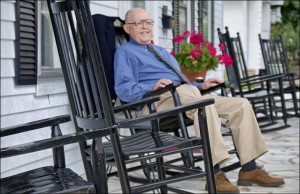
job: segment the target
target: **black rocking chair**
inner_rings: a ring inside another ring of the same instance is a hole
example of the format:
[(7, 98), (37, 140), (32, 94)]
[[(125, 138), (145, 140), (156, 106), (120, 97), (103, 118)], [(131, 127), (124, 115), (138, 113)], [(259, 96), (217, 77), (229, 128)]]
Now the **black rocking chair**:
[[(96, 33), (98, 44), (100, 48), (101, 55), (103, 63), (111, 98), (115, 101), (117, 100), (117, 96), (114, 89), (114, 70), (113, 66), (115, 50), (121, 45), (129, 40), (129, 35), (124, 31), (123, 26), (125, 22), (118, 17), (111, 17), (100, 14), (96, 14), (92, 16)], [(180, 115), (167, 117), (159, 120), (159, 124), (160, 130), (165, 132), (172, 133), (176, 136), (180, 137), (189, 138), (187, 127), (193, 125), (193, 121), (191, 119), (187, 118), (185, 114), (178, 114)], [(188, 152), (184, 154), (183, 153), (182, 158), (178, 158), (171, 161), (172, 162), (177, 162), (183, 160), (185, 166), (192, 168), (200, 168), (196, 164), (196, 162), (204, 160), (203, 159), (202, 155), (193, 156), (192, 152)], [(179, 84), (170, 84), (170, 85), (162, 89), (154, 91), (147, 96), (159, 95), (166, 92), (171, 92), (173, 96), (175, 105), (180, 107), (180, 100), (176, 90)], [(202, 90), (200, 94), (204, 95), (217, 90), (221, 90), (221, 96), (227, 96), (225, 83), (219, 85), (206, 90)], [(147, 129), (151, 128), (150, 123), (145, 123), (137, 125), (131, 127), (132, 131), (132, 134), (143, 129)], [(233, 164), (222, 168), (224, 172), (230, 171), (239, 167), (240, 167), (239, 161)], [(134, 113), (127, 111), (123, 113), (129, 118), (133, 118)], [(224, 130), (223, 136), (228, 136), (232, 137), (229, 130)], [(235, 149), (229, 150), (229, 154), (235, 154), (237, 153)], [(168, 170), (167, 173), (171, 173)]]
[[(66, 84), (73, 116), (78, 132), (87, 131), (91, 131), (103, 128), (111, 128), (111, 134), (108, 142), (102, 142), (100, 138), (96, 139), (98, 146), (89, 146), (87, 141), (81, 144), (82, 150), (82, 154), (86, 159), (84, 163), (88, 179), (96, 184), (96, 190), (100, 193), (104, 193), (108, 191), (99, 184), (106, 184), (106, 164), (117, 166), (117, 172), (123, 193), (141, 193), (156, 189), (160, 189), (163, 194), (169, 190), (177, 192), (183, 192), (171, 187), (167, 184), (198, 177), (206, 177), (209, 193), (216, 193), (215, 186), (213, 169), (204, 107), (214, 103), (213, 99), (204, 100), (184, 106), (175, 107), (174, 109), (160, 112), (156, 112), (152, 103), (160, 98), (156, 96), (150, 97), (136, 102), (118, 106), (113, 108), (111, 99), (103, 66), (88, 2), (87, 0), (62, 1), (54, 1), (48, 0), (49, 10)], [(201, 134), (202, 138), (193, 138), (187, 139), (174, 136), (159, 130), (158, 119), (184, 112), (195, 108), (199, 109), (199, 123), (201, 127)], [(205, 167), (205, 171), (187, 168), (170, 164), (164, 162), (164, 158), (171, 155), (183, 153), (192, 150), (202, 148)], [(155, 169), (156, 176), (151, 177), (151, 182), (139, 185), (132, 185), (129, 179), (129, 173), (137, 168), (127, 168), (126, 165), (136, 162), (143, 163), (137, 169), (148, 170)], [(115, 113), (133, 109), (142, 105), (148, 105), (151, 111), (149, 115), (130, 119), (116, 120)], [(128, 128), (135, 124), (141, 123), (151, 121), (152, 129), (143, 131), (130, 136), (121, 138), (119, 134), (119, 130)], [(182, 173), (170, 176), (166, 175), (165, 170), (170, 168), (174, 168)], [(92, 171), (98, 171), (101, 176), (101, 180), (92, 176)], [(96, 164), (91, 162), (93, 158), (99, 158), (99, 163)], [(98, 154), (94, 152), (98, 150)]]
[[(232, 96), (238, 96), (247, 98), (251, 103), (260, 125), (262, 132), (265, 132), (282, 129), (289, 127), (287, 123), (287, 118), (286, 109), (284, 101), (283, 88), (282, 83), (283, 75), (271, 75), (259, 76), (261, 75), (248, 76), (248, 72), (244, 57), (242, 46), (240, 38), (239, 33), (237, 33), (237, 37), (231, 37), (229, 33), (228, 27), (225, 27), (226, 32), (221, 34), (221, 30), (218, 27), (218, 32), (220, 43), (224, 44), (227, 52), (232, 56), (234, 62), (232, 66), (226, 66), (227, 75), (229, 82), (227, 86), (230, 90)], [(283, 125), (278, 126), (274, 114), (275, 110), (277, 112), (281, 112), (282, 116), (280, 117), (283, 121)], [(277, 82), (279, 89), (278, 91), (271, 90), (270, 81)], [(275, 97), (280, 99), (280, 106), (275, 106), (274, 101)]]
[(20, 155), (44, 150), (52, 148), (53, 156), (53, 165), (41, 167), (7, 177), (1, 178), (1, 193), (96, 193), (96, 191), (94, 183), (86, 181), (71, 169), (66, 167), (64, 151), (64, 145), (81, 142), (90, 139), (102, 137), (111, 133), (110, 128), (102, 129), (98, 129), (91, 131), (83, 131), (76, 133), (62, 135), (59, 125), (70, 121), (70, 115), (64, 115), (14, 126), (1, 129), (1, 140), (9, 136), (27, 132), (42, 128), (51, 127), (51, 131), (49, 129), (49, 134), (51, 133), (51, 138), (47, 138), (40, 140), (13, 146), (1, 148), (0, 155), (2, 161), (6, 158)]
[[(288, 61), (283, 42), (281, 35), (278, 39), (263, 39), (259, 33), (259, 39), (263, 58), (265, 66), (265, 75), (285, 75), (282, 80), (284, 87), (283, 89), (284, 93), (292, 95), (290, 96), (292, 97), (284, 101), (288, 102), (292, 101), (292, 107), (287, 108), (288, 114), (290, 116), (299, 116), (299, 107), (298, 105), (299, 101), (299, 97), (297, 100), (297, 91), (299, 94), (299, 86), (296, 87), (295, 80), (300, 79), (295, 77), (295, 74), (290, 72), (288, 66)], [(273, 86), (276, 84), (273, 84), (272, 90), (277, 91), (280, 89)]]

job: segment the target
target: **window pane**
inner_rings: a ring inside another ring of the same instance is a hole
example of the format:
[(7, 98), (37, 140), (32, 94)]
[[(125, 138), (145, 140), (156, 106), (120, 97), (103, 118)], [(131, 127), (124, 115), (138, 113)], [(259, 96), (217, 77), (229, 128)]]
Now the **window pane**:
[(208, 1), (203, 1), (203, 10), (202, 8), (203, 14), (202, 22), (203, 28), (203, 35), (204, 39), (208, 40), (208, 18), (209, 20), (208, 15)]
[(39, 2), (41, 2), (41, 10), (40, 14), (41, 22), (41, 29), (40, 27), (41, 33), (40, 32), (41, 40), (41, 44), (40, 42), (41, 50), (41, 55), (40, 53), (41, 58), (41, 62), (42, 70), (46, 68), (46, 69), (61, 68), (57, 49), (53, 32), (49, 13), (47, 4), (48, 3), (44, 0)]
[(181, 34), (185, 31), (187, 30), (187, 13), (186, 2), (184, 1), (180, 1), (179, 6), (179, 33)]
[(145, 1), (143, 0), (139, 0), (137, 1), (132, 1), (132, 7), (146, 8), (145, 7)]

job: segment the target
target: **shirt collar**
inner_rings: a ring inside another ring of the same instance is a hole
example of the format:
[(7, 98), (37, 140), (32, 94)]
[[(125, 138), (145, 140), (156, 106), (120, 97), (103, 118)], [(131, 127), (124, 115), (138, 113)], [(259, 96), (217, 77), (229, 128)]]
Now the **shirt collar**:
[(145, 48), (147, 48), (147, 45), (141, 44), (135, 41), (134, 39), (130, 38), (129, 42), (133, 44), (134, 45), (139, 46)]

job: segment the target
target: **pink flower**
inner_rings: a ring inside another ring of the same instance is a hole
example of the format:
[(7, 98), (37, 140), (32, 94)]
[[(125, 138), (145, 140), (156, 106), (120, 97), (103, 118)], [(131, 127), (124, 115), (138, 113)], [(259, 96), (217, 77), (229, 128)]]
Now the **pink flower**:
[(208, 48), (208, 50), (211, 56), (215, 56), (217, 52), (217, 51), (213, 44), (211, 43), (209, 43)]
[(190, 32), (189, 31), (185, 31), (183, 34), (183, 38), (184, 36), (185, 38), (189, 36), (190, 36)]
[(201, 56), (202, 56), (203, 53), (199, 50), (198, 49), (194, 49), (190, 51), (190, 55), (192, 58), (197, 59)]
[(229, 66), (233, 64), (233, 60), (230, 55), (229, 55), (225, 53), (223, 53), (223, 54), (219, 56), (219, 59), (220, 63), (225, 64), (223, 65)]
[(200, 33), (193, 32), (191, 35), (190, 39), (190, 43), (196, 45), (200, 45), (203, 41), (203, 35)]
[(196, 72), (201, 71), (204, 69), (213, 69), (217, 68), (219, 64), (223, 64), (228, 66), (232, 65), (233, 61), (231, 57), (227, 54), (225, 54), (225, 44), (219, 44), (218, 51), (215, 47), (214, 44), (206, 40), (205, 41), (201, 32), (194, 32), (190, 33), (189, 31), (186, 31), (172, 39), (175, 43), (179, 43), (180, 48), (178, 53), (170, 52), (177, 60), (181, 67), (186, 67), (188, 72)]
[(185, 38), (186, 37), (182, 36), (179, 35), (175, 37), (174, 36), (173, 40), (175, 43), (179, 43), (182, 42)]
[(221, 51), (225, 51), (225, 46), (222, 42), (221, 44), (220, 42), (219, 47)]

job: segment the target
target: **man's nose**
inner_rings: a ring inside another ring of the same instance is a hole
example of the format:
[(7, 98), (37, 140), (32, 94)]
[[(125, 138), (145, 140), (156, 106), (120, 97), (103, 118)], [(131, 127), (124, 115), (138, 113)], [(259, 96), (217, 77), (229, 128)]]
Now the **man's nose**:
[(146, 21), (142, 21), (142, 27), (148, 27), (146, 23)]

